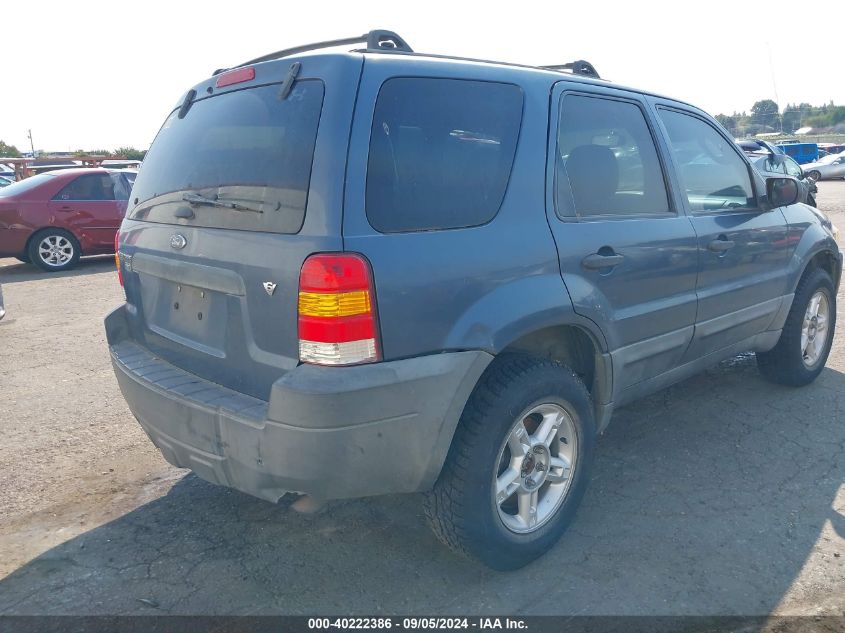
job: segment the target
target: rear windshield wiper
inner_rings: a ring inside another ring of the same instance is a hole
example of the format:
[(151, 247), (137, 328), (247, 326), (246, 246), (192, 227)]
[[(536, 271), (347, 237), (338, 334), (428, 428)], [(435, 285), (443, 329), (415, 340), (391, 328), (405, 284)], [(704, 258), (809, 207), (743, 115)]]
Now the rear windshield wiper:
[(201, 195), (193, 193), (183, 193), (182, 200), (192, 205), (199, 205), (233, 209), (237, 211), (263, 213), (263, 210), (244, 205), (234, 202), (211, 198), (207, 198)]

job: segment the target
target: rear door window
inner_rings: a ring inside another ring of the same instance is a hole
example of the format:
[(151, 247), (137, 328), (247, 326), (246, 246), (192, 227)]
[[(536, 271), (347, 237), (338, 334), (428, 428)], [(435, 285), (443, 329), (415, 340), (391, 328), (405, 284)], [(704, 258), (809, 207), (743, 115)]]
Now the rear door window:
[(511, 172), (522, 119), (523, 93), (518, 86), (501, 83), (431, 78), (393, 78), (384, 83), (377, 98), (371, 133), (366, 186), (366, 211), (370, 224), (377, 230), (385, 233), (447, 229), (482, 225), (493, 219), (502, 204)]
[(175, 222), (174, 205), (186, 206), (181, 196), (191, 194), (238, 205), (241, 209), (196, 205), (190, 225), (197, 226), (288, 233), (298, 233), (304, 219), (314, 152), (324, 93), (323, 81), (309, 79), (296, 82), (290, 94), (282, 100), (278, 84), (234, 91), (198, 100), (181, 120), (176, 110), (168, 117), (148, 153), (132, 189), (133, 202), (138, 200), (130, 214), (131, 219), (170, 223)]
[(666, 214), (670, 212), (664, 177), (654, 142), (642, 111), (636, 103), (614, 99), (579, 95), (566, 95), (561, 104), (556, 163), (556, 204), (559, 215), (564, 217), (613, 216), (652, 214)]

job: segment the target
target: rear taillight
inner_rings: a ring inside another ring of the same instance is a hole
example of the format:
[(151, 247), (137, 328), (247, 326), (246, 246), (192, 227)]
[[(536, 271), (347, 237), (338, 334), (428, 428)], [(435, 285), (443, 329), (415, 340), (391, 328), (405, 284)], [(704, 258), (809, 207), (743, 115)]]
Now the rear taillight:
[(378, 361), (381, 357), (378, 341), (378, 330), (373, 281), (369, 263), (363, 256), (355, 254), (316, 254), (306, 259), (300, 271), (298, 304), (299, 352), (301, 362), (325, 365), (346, 365)]
[(119, 232), (115, 234), (114, 244), (115, 262), (118, 273), (119, 281), (121, 286), (125, 285), (124, 284), (119, 253)]

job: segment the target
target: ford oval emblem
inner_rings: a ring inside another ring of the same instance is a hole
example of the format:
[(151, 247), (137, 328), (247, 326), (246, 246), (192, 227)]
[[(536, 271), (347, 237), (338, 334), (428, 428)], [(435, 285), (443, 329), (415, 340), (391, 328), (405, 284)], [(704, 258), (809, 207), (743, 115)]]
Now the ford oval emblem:
[(175, 249), (181, 249), (185, 247), (187, 243), (186, 239), (183, 235), (179, 234), (173, 234), (170, 239), (170, 246)]

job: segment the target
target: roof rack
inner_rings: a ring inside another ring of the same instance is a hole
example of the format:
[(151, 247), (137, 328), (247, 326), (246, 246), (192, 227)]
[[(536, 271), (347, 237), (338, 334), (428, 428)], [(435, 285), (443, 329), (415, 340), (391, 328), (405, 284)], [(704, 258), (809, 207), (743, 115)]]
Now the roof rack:
[(553, 65), (541, 66), (540, 68), (551, 70), (560, 71), (568, 70), (573, 74), (581, 75), (597, 79), (602, 79), (592, 64), (585, 60), (577, 60), (572, 62), (560, 65)]
[[(403, 38), (393, 31), (378, 29), (359, 36), (313, 43), (285, 49), (256, 58), (233, 67), (238, 68), (262, 62), (278, 59), (308, 51), (360, 43), (366, 43), (366, 48), (362, 52), (381, 53), (416, 54)], [(562, 72), (567, 71), (575, 75), (579, 75), (595, 79), (601, 79), (594, 66), (586, 60), (578, 60), (561, 65), (533, 66), (488, 60), (432, 54), (424, 54), (428, 57), (464, 61), (494, 63), (514, 67), (529, 68)], [(216, 69), (211, 75), (215, 76), (230, 69)]]
[[(366, 42), (366, 51), (393, 51), (409, 53), (413, 52), (410, 46), (399, 35), (392, 31), (378, 29), (359, 36), (313, 43), (285, 49), (259, 57), (233, 67), (236, 68), (281, 58), (304, 52), (326, 48)], [(211, 75), (215, 76), (229, 69), (217, 69)]]

